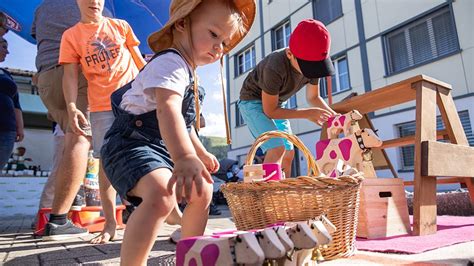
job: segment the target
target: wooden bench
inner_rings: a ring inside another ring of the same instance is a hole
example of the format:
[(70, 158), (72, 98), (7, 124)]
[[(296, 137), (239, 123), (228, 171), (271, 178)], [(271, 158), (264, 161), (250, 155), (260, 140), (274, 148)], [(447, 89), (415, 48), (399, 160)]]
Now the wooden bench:
[[(344, 113), (356, 109), (362, 114), (367, 114), (382, 109), (415, 100), (416, 108), (416, 135), (390, 140), (385, 140), (381, 150), (396, 178), (396, 172), (383, 149), (387, 148), (398, 147), (415, 144), (414, 178), (414, 225), (413, 231), (415, 235), (422, 235), (433, 234), (437, 231), (436, 220), (436, 186), (438, 177), (449, 177), (449, 179), (441, 179), (441, 183), (452, 182), (464, 183), (469, 191), (471, 200), (474, 204), (474, 148), (470, 147), (457, 112), (451, 93), (451, 86), (445, 83), (424, 75), (420, 75), (345, 100), (331, 105), (337, 112)], [(436, 109), (437, 105), (441, 114), (446, 130), (436, 131)], [(437, 142), (441, 138), (448, 139), (450, 143)]]

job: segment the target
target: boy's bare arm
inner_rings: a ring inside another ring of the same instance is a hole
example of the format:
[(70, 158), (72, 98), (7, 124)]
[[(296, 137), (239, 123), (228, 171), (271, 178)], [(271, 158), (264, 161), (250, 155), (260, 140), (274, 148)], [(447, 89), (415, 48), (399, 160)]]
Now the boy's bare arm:
[(306, 86), (306, 97), (307, 101), (310, 105), (314, 107), (318, 107), (326, 110), (332, 114), (333, 115), (337, 114), (336, 113), (324, 100), (320, 95), (319, 90), (319, 85), (316, 85), (309, 83)]
[(187, 200), (190, 200), (193, 184), (194, 184), (199, 195), (202, 195), (203, 177), (208, 183), (212, 183), (212, 179), (209, 173), (197, 155), (196, 151), (186, 128), (185, 122), (182, 116), (181, 111), (182, 97), (177, 93), (170, 90), (158, 88), (155, 91), (157, 106), (157, 114), (161, 135), (164, 141), (174, 163), (173, 175), (168, 185), (168, 190), (172, 192), (172, 188), (176, 183), (176, 192), (177, 200), (181, 202), (183, 191)]
[(66, 104), (69, 117), (69, 121), (72, 131), (76, 134), (85, 136), (86, 134), (83, 130), (79, 125), (88, 125), (88, 122), (84, 115), (81, 111), (76, 108), (76, 103), (78, 91), (78, 77), (79, 65), (76, 63), (63, 64), (64, 68), (63, 81), (62, 81), (64, 97), (65, 97)]
[(144, 60), (138, 47), (139, 46), (127, 46), (127, 47), (131, 54), (132, 58), (134, 61), (138, 69), (140, 70), (146, 65), (146, 61)]
[(326, 110), (322, 108), (315, 107), (309, 108), (305, 108), (291, 109), (281, 108), (278, 101), (279, 95), (271, 95), (262, 90), (262, 104), (264, 113), (269, 117), (273, 119), (307, 119), (319, 125), (320, 125), (330, 117), (331, 113)]

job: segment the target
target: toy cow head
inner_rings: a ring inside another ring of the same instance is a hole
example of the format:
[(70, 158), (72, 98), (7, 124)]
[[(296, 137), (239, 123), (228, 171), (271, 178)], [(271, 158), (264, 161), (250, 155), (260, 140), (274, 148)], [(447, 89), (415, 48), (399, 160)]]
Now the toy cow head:
[(255, 232), (255, 235), (259, 244), (263, 251), (266, 259), (275, 259), (280, 258), (284, 256), (286, 251), (285, 248), (279, 239), (275, 231), (271, 228), (266, 228)]
[(327, 133), (329, 138), (333, 138), (337, 137), (340, 133), (344, 133), (345, 137), (351, 134), (351, 125), (362, 118), (363, 116), (357, 110), (353, 110), (343, 115), (336, 115), (329, 118), (327, 122)]
[(293, 224), (290, 224), (288, 229), (287, 232), (290, 238), (294, 244), (294, 247), (300, 249), (310, 249), (316, 247), (318, 243), (316, 238), (307, 222), (297, 222)]
[(275, 226), (271, 228), (276, 232), (276, 233), (280, 241), (284, 247), (285, 248), (285, 252), (289, 252), (294, 249), (294, 244), (288, 235), (286, 230), (284, 226)]
[(234, 246), (236, 261), (237, 264), (248, 264), (257, 265), (257, 264), (261, 265), (265, 258), (264, 252), (260, 246), (254, 234), (255, 233), (248, 232), (244, 233), (240, 233), (235, 236), (231, 237), (230, 241), (234, 243)]
[(310, 227), (317, 240), (318, 244), (318, 246), (325, 245), (329, 244), (332, 240), (332, 237), (322, 222), (318, 220), (314, 220), (309, 222), (310, 223)]
[(382, 141), (376, 134), (372, 129), (366, 128), (364, 129), (358, 130), (354, 133), (358, 144), (360, 149), (364, 150), (368, 148), (380, 147), (381, 146), (383, 142)]

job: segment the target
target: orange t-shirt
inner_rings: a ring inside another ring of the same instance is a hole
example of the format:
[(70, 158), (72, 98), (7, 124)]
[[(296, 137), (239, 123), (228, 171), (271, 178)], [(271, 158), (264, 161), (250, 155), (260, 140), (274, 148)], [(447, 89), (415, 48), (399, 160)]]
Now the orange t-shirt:
[(91, 112), (110, 111), (111, 107), (110, 94), (135, 78), (139, 71), (132, 57), (128, 47), (138, 46), (140, 43), (127, 22), (123, 20), (115, 19), (104, 17), (100, 22), (90, 24), (78, 23), (64, 32), (61, 42), (60, 49), (59, 64), (76, 63), (80, 64), (82, 71), (88, 82), (88, 94), (89, 108)]

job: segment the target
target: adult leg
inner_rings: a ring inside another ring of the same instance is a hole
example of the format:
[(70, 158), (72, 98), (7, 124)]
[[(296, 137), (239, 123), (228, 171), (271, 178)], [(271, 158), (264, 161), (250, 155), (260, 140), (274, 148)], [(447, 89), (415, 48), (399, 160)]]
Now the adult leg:
[(71, 205), (83, 179), (87, 168), (87, 163), (88, 153), (90, 146), (90, 140), (88, 137), (80, 136), (70, 132), (66, 132), (65, 137), (65, 145), (62, 159), (61, 160), (55, 185), (56, 186), (52, 208), (52, 214), (64, 214), (68, 212)]
[(127, 224), (121, 249), (121, 265), (146, 265), (148, 255), (165, 220), (172, 211), (176, 204), (176, 199), (174, 194), (170, 194), (167, 190), (167, 185), (171, 176), (171, 170), (164, 168), (160, 168), (149, 173), (140, 179), (135, 187), (129, 193), (130, 195), (142, 198), (142, 202), (140, 204), (131, 215)]
[[(63, 67), (57, 67), (39, 74), (38, 81), (39, 94), (42, 100), (48, 110), (48, 114), (54, 121), (58, 123), (65, 134), (63, 158), (60, 160), (57, 179), (56, 177), (55, 190), (50, 221), (46, 227), (44, 240), (56, 240), (83, 235), (87, 233), (87, 229), (77, 228), (71, 222), (67, 221), (67, 214), (71, 206), (76, 194), (85, 175), (87, 166), (88, 151), (90, 147), (90, 137), (80, 136), (73, 134), (68, 126), (69, 122), (62, 86)], [(87, 82), (81, 73), (79, 77), (77, 104), (77, 108), (83, 112), (88, 117), (87, 104)]]
[(59, 164), (61, 160), (63, 154), (64, 148), (64, 136), (53, 136), (54, 149), (53, 160), (52, 171), (45, 184), (41, 195), (39, 205), (39, 209), (44, 208), (51, 208), (54, 196), (55, 191), (55, 187), (56, 177), (58, 176)]

